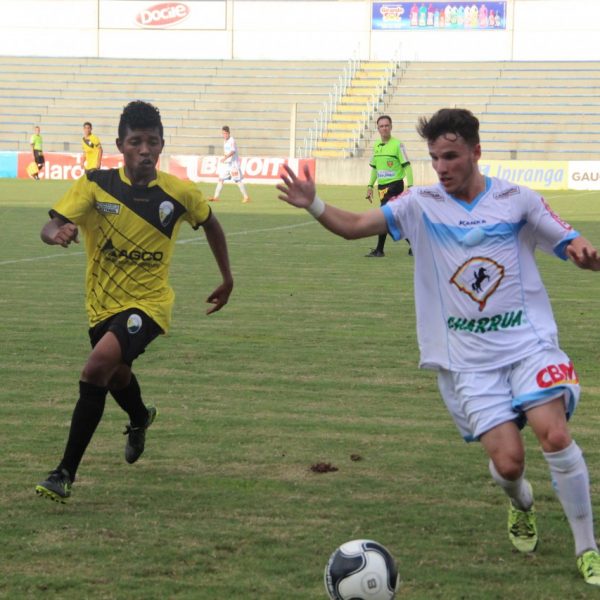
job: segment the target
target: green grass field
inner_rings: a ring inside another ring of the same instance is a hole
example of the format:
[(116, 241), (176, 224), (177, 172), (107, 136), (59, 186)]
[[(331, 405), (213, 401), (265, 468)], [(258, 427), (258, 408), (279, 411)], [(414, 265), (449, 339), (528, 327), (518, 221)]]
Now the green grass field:
[[(66, 249), (45, 246), (38, 237), (50, 206), (68, 186), (68, 182), (0, 180), (0, 273), (2, 310), (0, 344), (0, 438), (2, 445), (0, 511), (0, 598), (33, 598), (148, 600), (324, 600), (323, 568), (331, 552), (344, 541), (362, 536), (380, 541), (396, 555), (404, 583), (398, 599), (590, 599), (600, 592), (587, 587), (577, 574), (570, 531), (552, 489), (548, 470), (528, 430), (528, 475), (535, 488), (541, 542), (535, 557), (514, 554), (506, 534), (506, 498), (492, 483), (481, 447), (463, 443), (439, 399), (434, 374), (418, 370), (412, 289), (412, 262), (405, 243), (387, 243), (385, 260), (363, 259), (375, 240), (346, 242), (324, 231), (309, 216), (278, 201), (274, 187), (250, 187), (253, 203), (242, 206), (236, 186), (227, 186), (215, 210), (227, 233), (236, 285), (228, 307), (206, 318), (204, 300), (220, 279), (202, 234), (183, 227), (171, 275), (177, 297), (172, 332), (154, 343), (135, 364), (146, 402), (158, 405), (160, 415), (148, 435), (146, 454), (133, 466), (123, 459), (125, 415), (109, 397), (103, 420), (82, 463), (69, 505), (60, 505), (35, 497), (34, 486), (60, 460), (77, 392), (77, 381), (89, 349), (83, 296), (84, 258), (81, 245)], [(600, 516), (600, 345), (600, 276), (540, 255), (540, 262), (561, 331), (561, 344), (574, 360), (583, 383), (582, 401), (572, 423), (574, 436), (585, 452), (590, 469), (596, 512)], [(547, 193), (550, 203), (586, 236), (600, 245), (600, 195), (591, 192)], [(322, 187), (322, 198), (352, 209), (367, 208), (363, 187)], [(315, 474), (309, 467), (319, 461), (333, 464), (337, 472)]]

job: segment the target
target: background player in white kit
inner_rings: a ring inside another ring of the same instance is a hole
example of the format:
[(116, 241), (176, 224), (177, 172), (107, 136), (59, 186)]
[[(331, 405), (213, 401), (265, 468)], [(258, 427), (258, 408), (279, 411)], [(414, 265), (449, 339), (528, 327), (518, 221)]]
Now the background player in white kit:
[(509, 497), (508, 532), (511, 542), (521, 552), (535, 551), (538, 536), (531, 484), (524, 478), (525, 452), (520, 430), (527, 422), (537, 437), (550, 470), (555, 489), (573, 533), (577, 566), (586, 583), (600, 587), (600, 557), (594, 535), (588, 471), (581, 450), (571, 437), (567, 423), (579, 400), (579, 382), (572, 363), (559, 347), (555, 320), (535, 262), (535, 247), (570, 260), (583, 269), (600, 270), (600, 256), (594, 247), (552, 212), (541, 196), (529, 189), (482, 175), (477, 167), (481, 154), (478, 119), (465, 109), (441, 109), (429, 119), (420, 118), (418, 132), (426, 140), (439, 183), (435, 186), (413, 187), (378, 210), (355, 214), (326, 204), (317, 197), (308, 169), (302, 182), (287, 166), (279, 198), (297, 207), (306, 209), (327, 229), (350, 240), (388, 232), (395, 240), (410, 238), (415, 258), (414, 275), (420, 366), (437, 370), (439, 390), (465, 441), (480, 441), (489, 456), (490, 475)]
[(229, 126), (226, 125), (222, 127), (222, 132), (224, 140), (224, 154), (221, 162), (219, 166), (219, 180), (213, 197), (209, 198), (210, 201), (218, 201), (225, 181), (231, 180), (237, 184), (243, 196), (242, 202), (246, 203), (250, 201), (243, 180), (236, 141), (231, 135)]

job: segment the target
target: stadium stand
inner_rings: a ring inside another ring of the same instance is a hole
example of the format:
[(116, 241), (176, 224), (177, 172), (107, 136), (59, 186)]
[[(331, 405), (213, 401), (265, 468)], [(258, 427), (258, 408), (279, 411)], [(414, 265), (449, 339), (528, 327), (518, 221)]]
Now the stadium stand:
[[(396, 63), (392, 72), (389, 63), (362, 61), (359, 65), (323, 129), (315, 137), (315, 123), (347, 65), (344, 61), (314, 61), (136, 60), (132, 59), (0, 57), (0, 150), (29, 150), (29, 139), (34, 125), (41, 125), (45, 151), (79, 151), (82, 122), (90, 119), (107, 152), (112, 150), (116, 122), (124, 103), (139, 98), (156, 103), (164, 117), (166, 151), (172, 154), (219, 154), (221, 142), (220, 127), (228, 123), (245, 156), (288, 156), (292, 105), (296, 106), (296, 145), (301, 155), (321, 158), (368, 157), (377, 134), (374, 122), (377, 115), (388, 112), (394, 119), (394, 134), (406, 144), (412, 160), (427, 159), (426, 148), (414, 130), (419, 116), (429, 115), (442, 106), (460, 106), (472, 109), (480, 118), (484, 157), (494, 159), (596, 160), (600, 144), (600, 62), (426, 62)], [(312, 136), (313, 144), (302, 155), (302, 143)]]
[[(410, 63), (402, 65), (380, 108), (380, 112), (391, 114), (394, 120), (394, 135), (405, 143), (412, 160), (428, 159), (426, 148), (416, 132), (415, 125), (419, 116), (427, 115), (444, 106), (469, 108), (479, 116), (484, 157), (490, 159), (555, 160), (596, 160), (600, 149), (600, 62), (512, 62)], [(378, 137), (374, 123), (370, 127), (354, 154), (358, 156), (368, 156), (373, 143)]]
[(397, 62), (360, 62), (336, 104), (328, 121), (325, 129), (310, 149), (310, 154), (317, 158), (345, 158), (352, 155), (353, 149), (361, 138), (374, 113), (388, 91), (397, 70)]
[(142, 60), (0, 57), (0, 150), (29, 150), (29, 139), (34, 125), (41, 125), (45, 151), (79, 151), (82, 123), (90, 120), (107, 153), (111, 151), (116, 132), (115, 125), (123, 106), (132, 99), (141, 99), (155, 103), (161, 110), (165, 127), (166, 150), (172, 154), (209, 154), (222, 152), (221, 125), (230, 125), (244, 156), (288, 156), (292, 105), (296, 105), (296, 138), (300, 144), (314, 122), (315, 115), (326, 100), (345, 63), (341, 61), (298, 62), (290, 61), (209, 61)]

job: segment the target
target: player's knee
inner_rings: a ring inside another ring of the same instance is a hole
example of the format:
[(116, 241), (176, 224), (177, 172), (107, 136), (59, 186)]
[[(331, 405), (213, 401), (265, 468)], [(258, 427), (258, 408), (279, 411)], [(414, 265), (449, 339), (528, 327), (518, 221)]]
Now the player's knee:
[(540, 443), (544, 452), (558, 452), (568, 447), (571, 443), (572, 439), (568, 430), (566, 427), (549, 428), (540, 438)]
[(105, 361), (100, 357), (92, 355), (88, 360), (83, 369), (81, 375), (81, 380), (102, 387), (107, 387), (113, 376), (114, 366)]
[(108, 387), (111, 391), (124, 389), (130, 383), (131, 377), (131, 368), (127, 365), (121, 365), (115, 372), (110, 379), (108, 383)]
[(511, 481), (517, 480), (524, 473), (524, 455), (512, 454), (504, 453), (506, 454), (500, 454), (491, 458), (496, 471), (503, 479)]

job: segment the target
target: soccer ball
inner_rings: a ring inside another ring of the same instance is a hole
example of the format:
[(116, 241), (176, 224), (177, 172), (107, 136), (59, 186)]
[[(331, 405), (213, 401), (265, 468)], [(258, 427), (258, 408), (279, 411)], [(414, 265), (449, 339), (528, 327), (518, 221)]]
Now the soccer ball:
[(359, 539), (346, 542), (336, 549), (330, 558), (325, 568), (324, 579), (325, 587), (331, 600), (393, 600), (400, 585), (400, 579), (397, 565), (395, 560), (388, 550), (382, 545), (372, 540)]

